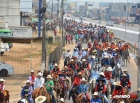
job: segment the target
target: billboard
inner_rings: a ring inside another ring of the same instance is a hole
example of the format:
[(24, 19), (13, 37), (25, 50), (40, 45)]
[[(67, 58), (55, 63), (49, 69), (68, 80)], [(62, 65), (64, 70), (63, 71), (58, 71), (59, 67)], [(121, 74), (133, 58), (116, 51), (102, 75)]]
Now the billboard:
[(17, 37), (18, 39), (18, 37), (23, 38), (31, 38), (32, 36), (32, 28), (27, 26), (28, 27), (25, 26), (21, 27), (23, 26), (17, 27), (13, 26), (9, 26), (9, 28), (13, 34), (13, 37)]
[(32, 0), (20, 0), (20, 12), (32, 12)]

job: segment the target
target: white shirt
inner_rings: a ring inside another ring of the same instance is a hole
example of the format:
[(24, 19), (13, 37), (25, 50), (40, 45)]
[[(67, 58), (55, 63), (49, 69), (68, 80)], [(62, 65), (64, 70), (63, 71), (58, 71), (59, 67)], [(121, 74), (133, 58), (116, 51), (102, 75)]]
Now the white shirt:
[(34, 88), (34, 89), (42, 87), (45, 81), (43, 77), (39, 78), (41, 79), (37, 78), (35, 79)]
[(65, 59), (67, 57), (71, 58), (72, 56), (71, 52), (66, 52), (65, 55)]

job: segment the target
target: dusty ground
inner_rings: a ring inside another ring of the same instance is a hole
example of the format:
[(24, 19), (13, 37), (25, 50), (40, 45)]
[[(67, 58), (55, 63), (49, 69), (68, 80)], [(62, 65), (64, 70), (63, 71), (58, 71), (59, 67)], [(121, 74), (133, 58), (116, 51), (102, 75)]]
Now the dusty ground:
[[(22, 86), (26, 85), (24, 83), (29, 75), (30, 74), (30, 70), (32, 69), (37, 73), (41, 68), (41, 64), (42, 46), (41, 42), (39, 43), (32, 43), (32, 47), (31, 48), (31, 44), (25, 44), (17, 43), (13, 43), (13, 47), (11, 48), (9, 52), (4, 53), (4, 55), (2, 56), (0, 56), (0, 61), (4, 62), (13, 66), (14, 68), (14, 74), (8, 77), (3, 78), (7, 81), (5, 81), (6, 88), (9, 92), (10, 90), (10, 100), (12, 100), (20, 97), (21, 86)], [(49, 53), (54, 50), (57, 46), (59, 44), (55, 43), (54, 44), (48, 45), (48, 53)], [(17, 103), (17, 100), (13, 100), (15, 101), (10, 101), (10, 103)], [(49, 32), (49, 35), (52, 35), (52, 32)]]

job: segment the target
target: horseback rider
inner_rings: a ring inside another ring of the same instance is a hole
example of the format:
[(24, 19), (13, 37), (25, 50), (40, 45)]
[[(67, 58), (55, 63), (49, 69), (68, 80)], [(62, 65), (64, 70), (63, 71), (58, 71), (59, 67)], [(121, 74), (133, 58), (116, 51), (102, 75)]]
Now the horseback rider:
[(58, 66), (56, 62), (52, 71), (52, 74), (59, 75), (60, 71), (59, 67)]
[(87, 56), (87, 52), (83, 47), (82, 49), (82, 58), (85, 58)]
[(29, 102), (30, 103), (34, 103), (32, 97), (33, 88), (32, 87), (29, 80), (28, 79), (25, 83), (27, 84), (22, 88), (21, 94), (21, 98), (26, 98)]
[(105, 59), (103, 61), (103, 66), (111, 65), (110, 64), (109, 57), (108, 56), (104, 56)]
[(103, 81), (105, 85), (107, 84), (105, 76), (103, 72), (102, 72), (98, 74), (100, 75), (99, 76), (96, 80), (96, 84), (98, 84), (98, 81), (101, 79), (105, 80)]
[(77, 88), (81, 83), (81, 77), (82, 79), (81, 72), (80, 72), (76, 75), (78, 76), (75, 76), (72, 88), (70, 90), (68, 99), (70, 100), (70, 99), (72, 92), (73, 88)]
[(115, 98), (116, 95), (124, 95), (124, 91), (122, 85), (121, 87), (120, 82), (114, 82), (115, 87), (112, 94), (112, 98)]
[(97, 79), (99, 76), (99, 71), (97, 69), (99, 68), (95, 67), (93, 71), (92, 69), (91, 72), (90, 80), (95, 79)]
[(72, 69), (76, 75), (78, 67), (72, 58), (71, 61), (68, 67)]
[(53, 62), (49, 64), (48, 71), (52, 71), (56, 62), (54, 59)]
[(88, 63), (86, 59), (83, 59), (82, 62), (82, 69), (83, 71), (86, 67), (87, 70), (90, 70), (90, 63)]
[(42, 78), (42, 74), (43, 73), (39, 72), (37, 78), (35, 80), (34, 85), (34, 89), (36, 89), (42, 87), (45, 81), (43, 77)]
[(55, 103), (56, 103), (56, 102), (53, 90), (54, 86), (54, 83), (52, 79), (51, 75), (49, 75), (45, 78), (47, 78), (46, 87), (47, 92), (52, 96), (52, 102)]
[(123, 72), (120, 77), (120, 80), (121, 82), (123, 73), (126, 74), (126, 76), (129, 80), (130, 78), (130, 77), (126, 68), (125, 70), (124, 68)]
[(92, 94), (92, 99), (91, 97), (90, 103), (102, 103), (102, 102), (98, 95), (98, 92), (94, 92), (94, 94)]
[(67, 58), (71, 59), (72, 55), (69, 48), (68, 50), (67, 48), (67, 52), (65, 54), (64, 58), (66, 59)]
[(33, 88), (34, 88), (34, 84), (36, 77), (34, 73), (34, 69), (33, 71), (32, 69), (30, 73), (32, 74), (28, 77), (28, 79), (30, 82)]
[(121, 82), (120, 80), (120, 85), (122, 85), (122, 87), (127, 87), (130, 92), (131, 88), (131, 84), (130, 79), (127, 78), (125, 73), (124, 75), (123, 73), (122, 78)]
[(96, 84), (95, 88), (95, 92), (99, 92), (101, 95), (101, 97), (104, 97), (105, 103), (108, 103), (108, 100), (105, 94), (106, 90), (106, 85), (104, 84), (105, 80), (103, 79), (98, 79), (97, 82), (98, 80), (98, 84)]
[(5, 81), (2, 77), (0, 80), (0, 91), (6, 90), (5, 89), (4, 81)]
[(84, 93), (85, 97), (86, 100), (87, 98), (88, 102), (90, 102), (90, 98), (88, 94), (87, 93), (89, 86), (90, 85), (85, 83), (88, 81), (84, 79), (86, 78), (82, 78), (81, 83), (78, 87), (78, 93), (81, 94), (79, 93)]
[(74, 57), (78, 58), (78, 52), (76, 48), (74, 48), (74, 51), (72, 57)]

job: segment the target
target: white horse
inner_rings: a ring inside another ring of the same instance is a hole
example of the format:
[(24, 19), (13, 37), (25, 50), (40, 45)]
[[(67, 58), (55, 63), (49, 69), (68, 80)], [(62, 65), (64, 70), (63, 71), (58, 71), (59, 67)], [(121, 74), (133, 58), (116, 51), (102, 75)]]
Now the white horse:
[(120, 81), (120, 77), (122, 73), (122, 69), (120, 64), (118, 64), (113, 68), (114, 72), (115, 82), (118, 81)]
[(20, 103), (29, 103), (29, 102), (26, 98), (22, 98), (17, 102)]

